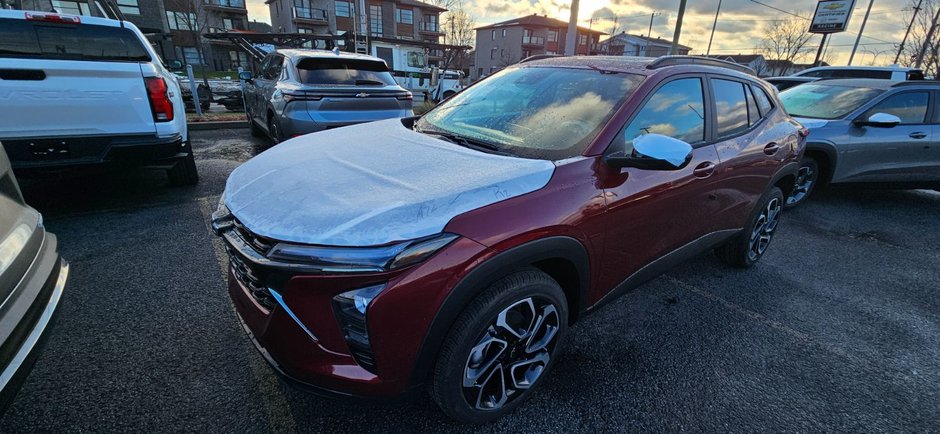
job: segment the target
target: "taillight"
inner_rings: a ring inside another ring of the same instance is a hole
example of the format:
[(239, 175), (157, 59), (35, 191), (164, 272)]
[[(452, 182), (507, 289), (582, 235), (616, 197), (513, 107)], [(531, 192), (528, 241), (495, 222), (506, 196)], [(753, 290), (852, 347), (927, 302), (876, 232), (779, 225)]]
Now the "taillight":
[(80, 24), (80, 19), (78, 16), (43, 13), (31, 12), (25, 12), (25, 19), (31, 21), (37, 21), (70, 24)]
[(173, 106), (168, 94), (168, 89), (165, 80), (161, 77), (145, 77), (145, 82), (149, 100), (152, 110), (153, 116), (155, 121), (160, 122), (172, 121), (174, 117)]
[(295, 92), (282, 92), (282, 96), (285, 102), (298, 101), (317, 101), (321, 100), (324, 96), (301, 91), (297, 91)]
[(402, 94), (396, 97), (399, 100), (413, 100), (413, 94), (410, 92), (409, 92), (405, 94)]

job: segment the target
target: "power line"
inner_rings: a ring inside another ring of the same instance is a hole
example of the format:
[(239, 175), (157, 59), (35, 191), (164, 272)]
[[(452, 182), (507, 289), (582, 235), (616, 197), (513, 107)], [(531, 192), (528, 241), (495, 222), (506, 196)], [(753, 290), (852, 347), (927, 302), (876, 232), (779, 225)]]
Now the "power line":
[(795, 13), (784, 10), (767, 4), (761, 2), (756, 0), (749, 0), (752, 2), (783, 13), (802, 19), (807, 20), (809, 20), (809, 18), (799, 15)]

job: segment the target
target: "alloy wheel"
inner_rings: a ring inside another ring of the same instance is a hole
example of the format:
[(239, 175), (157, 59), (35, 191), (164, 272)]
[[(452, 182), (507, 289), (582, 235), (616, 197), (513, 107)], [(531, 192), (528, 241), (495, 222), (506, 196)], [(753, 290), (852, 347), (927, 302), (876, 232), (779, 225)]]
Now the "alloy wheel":
[(501, 311), (471, 349), (465, 366), (462, 385), (464, 396), (470, 406), (478, 410), (487, 411), (499, 410), (508, 403), (517, 398), (534, 385), (548, 366), (560, 326), (560, 319), (555, 305), (545, 299), (529, 297), (512, 304)]
[(766, 250), (769, 245), (777, 226), (779, 222), (779, 218), (782, 208), (781, 202), (777, 197), (773, 197), (766, 205), (763, 209), (755, 222), (750, 238), (749, 245), (748, 258), (752, 261), (756, 261)]
[(793, 189), (786, 199), (786, 205), (793, 205), (798, 203), (805, 199), (810, 192), (817, 179), (818, 173), (813, 167), (806, 165), (800, 167), (797, 175), (797, 179)]

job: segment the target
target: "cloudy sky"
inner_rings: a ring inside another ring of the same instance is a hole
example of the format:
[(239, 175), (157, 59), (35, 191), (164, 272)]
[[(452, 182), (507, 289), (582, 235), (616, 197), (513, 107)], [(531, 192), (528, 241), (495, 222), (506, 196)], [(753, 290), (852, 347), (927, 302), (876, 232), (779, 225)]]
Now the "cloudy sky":
[[(679, 0), (581, 0), (579, 13), (580, 25), (610, 33), (614, 28), (616, 16), (617, 31), (645, 34), (649, 31), (650, 14), (656, 12), (652, 28), (652, 36), (672, 40)], [(712, 50), (713, 54), (751, 54), (759, 47), (763, 31), (770, 21), (788, 16), (784, 13), (748, 0), (723, 0)], [(909, 0), (875, 0), (854, 64), (888, 64), (894, 59), (893, 45), (900, 42), (910, 15)], [(465, 6), (475, 18), (479, 26), (534, 13), (542, 14), (568, 21), (570, 0), (464, 0)], [(693, 47), (693, 54), (704, 54), (718, 0), (688, 0), (680, 43)], [(842, 64), (846, 62), (862, 22), (869, 0), (856, 0), (855, 11), (847, 32), (836, 34), (831, 38), (826, 58)], [(763, 3), (786, 11), (810, 17), (815, 9), (816, 0), (759, 0)], [(248, 0), (250, 18), (269, 22), (267, 6), (261, 0)], [(818, 47), (818, 38), (810, 42)], [(807, 62), (812, 62), (812, 52)]]

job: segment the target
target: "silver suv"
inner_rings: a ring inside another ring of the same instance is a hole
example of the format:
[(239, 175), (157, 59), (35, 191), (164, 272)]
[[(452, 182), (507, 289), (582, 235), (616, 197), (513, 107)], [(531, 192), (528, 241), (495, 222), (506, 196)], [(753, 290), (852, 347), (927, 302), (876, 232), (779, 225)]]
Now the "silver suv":
[(257, 78), (244, 71), (239, 78), (246, 80), (245, 93), (246, 109), (252, 134), (259, 137), (267, 135), (276, 143), (291, 137), (336, 127), (378, 120), (412, 116), (412, 93), (398, 85), (383, 60), (375, 57), (351, 53), (317, 50), (284, 49), (273, 52), (263, 59)]
[(801, 163), (797, 185), (787, 199), (787, 205), (791, 208), (803, 202), (820, 183), (861, 183), (901, 188), (940, 188), (940, 144), (936, 143), (940, 135), (940, 82), (917, 80), (899, 82), (874, 79), (837, 79), (818, 81), (797, 86), (780, 93), (780, 98), (786, 110), (810, 130), (806, 154)]

